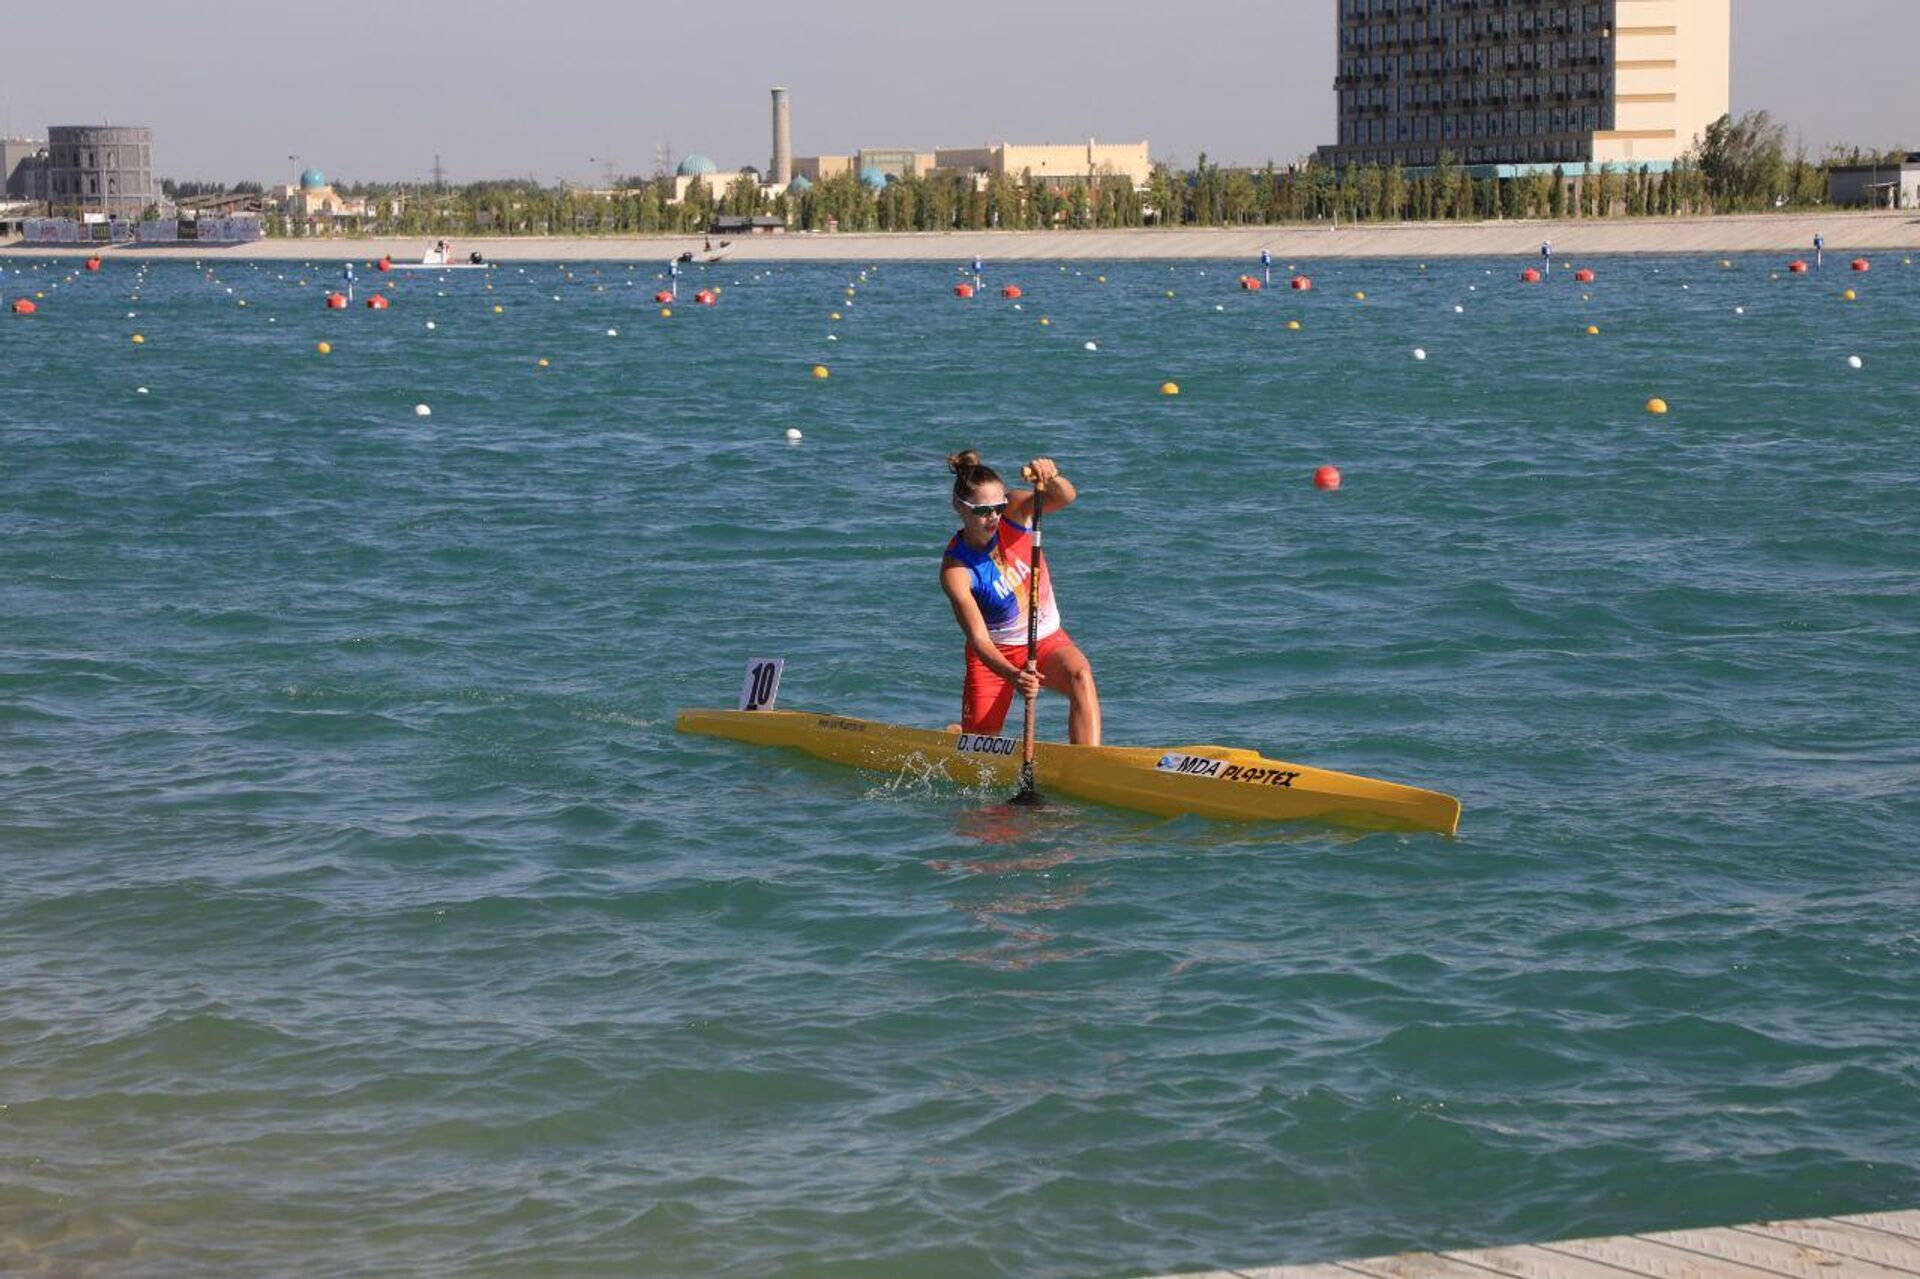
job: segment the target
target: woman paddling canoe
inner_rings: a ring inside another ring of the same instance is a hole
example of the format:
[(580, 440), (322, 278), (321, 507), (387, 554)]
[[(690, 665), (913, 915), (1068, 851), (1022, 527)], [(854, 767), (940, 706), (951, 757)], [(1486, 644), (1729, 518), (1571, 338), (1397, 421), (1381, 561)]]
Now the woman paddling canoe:
[(1069, 740), (1076, 744), (1101, 744), (1101, 713), (1090, 663), (1061, 627), (1046, 555), (1042, 555), (1038, 582), (1037, 671), (1027, 670), (1028, 602), (1033, 556), (1032, 518), (1039, 500), (1050, 513), (1073, 503), (1077, 492), (1050, 458), (1034, 458), (1025, 470), (1040, 491), (1008, 490), (994, 470), (983, 464), (977, 451), (967, 450), (948, 457), (954, 475), (953, 504), (963, 524), (946, 546), (940, 580), (967, 641), (961, 731), (997, 735), (1004, 724), (1016, 689), (1030, 698), (1042, 687), (1065, 693), (1069, 700)]

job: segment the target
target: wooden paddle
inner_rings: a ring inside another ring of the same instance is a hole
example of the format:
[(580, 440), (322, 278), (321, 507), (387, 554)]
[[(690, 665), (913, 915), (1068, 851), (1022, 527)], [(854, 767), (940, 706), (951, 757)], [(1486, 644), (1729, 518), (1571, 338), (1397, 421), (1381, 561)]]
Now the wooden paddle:
[[(1044, 486), (1036, 480), (1031, 467), (1022, 467), (1022, 477), (1035, 483), (1035, 496), (1032, 520), (1028, 613), (1027, 658), (1026, 670), (1037, 673), (1038, 590), (1042, 563), (1041, 540), (1041, 520), (1044, 509)], [(1024, 714), (1022, 761), (1019, 778), (1019, 790), (1010, 802), (1015, 805), (1036, 806), (1043, 802), (1034, 785), (1034, 770), (1037, 696), (1023, 696)]]

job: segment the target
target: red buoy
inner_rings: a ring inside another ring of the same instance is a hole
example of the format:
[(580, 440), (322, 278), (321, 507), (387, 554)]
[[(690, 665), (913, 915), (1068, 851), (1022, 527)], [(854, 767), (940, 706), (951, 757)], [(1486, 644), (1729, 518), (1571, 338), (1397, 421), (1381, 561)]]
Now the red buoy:
[(1592, 283), (1596, 278), (1595, 272), (1589, 268), (1581, 268), (1575, 272), (1575, 281), (1582, 283)]
[(390, 257), (384, 256), (376, 262), (376, 267), (379, 271), (386, 272), (392, 270), (392, 262)]
[(325, 304), (328, 309), (345, 309), (347, 305), (347, 299), (345, 295), (337, 292), (326, 295)]
[(1311, 279), (1303, 275), (1297, 275), (1291, 279), (1290, 285), (1293, 290), (1302, 292), (1311, 290), (1313, 286)]
[(1015, 285), (1005, 285), (1000, 290), (1000, 297), (1007, 299), (1017, 299), (1023, 296), (1023, 292), (1019, 286)]
[(368, 309), (387, 309), (390, 305), (389, 300), (385, 295), (375, 294), (368, 297), (365, 304)]
[(971, 299), (975, 293), (975, 289), (973, 285), (966, 283), (955, 284), (953, 291), (955, 297), (963, 299)]
[(86, 270), (92, 272), (96, 272), (100, 270), (102, 265), (102, 260), (97, 256), (86, 259), (85, 266)]
[(653, 300), (657, 303), (671, 303), (674, 299), (674, 295), (668, 291), (657, 291), (654, 295)]
[(1316, 488), (1322, 490), (1334, 490), (1339, 488), (1341, 484), (1341, 472), (1333, 465), (1322, 465), (1316, 469), (1313, 475), (1313, 482)]
[(1871, 267), (1870, 260), (1863, 258), (1857, 258), (1851, 262), (1851, 269), (1855, 272), (1864, 273), (1870, 271)]
[(1795, 260), (1788, 265), (1789, 272), (1793, 274), (1806, 274), (1808, 271), (1808, 264), (1803, 260)]
[(1527, 268), (1520, 276), (1521, 282), (1528, 284), (1536, 284), (1542, 281), (1542, 277), (1541, 273), (1538, 269), (1532, 268)]
[(695, 295), (696, 304), (711, 306), (717, 304), (717, 293), (711, 290), (700, 290)]
[(16, 314), (29, 315), (37, 312), (37, 306), (35, 302), (26, 298), (20, 298), (13, 301), (10, 306), (11, 311)]
[(1248, 291), (1258, 291), (1263, 287), (1262, 282), (1259, 278), (1248, 276), (1242, 276), (1240, 280), (1240, 285), (1243, 290)]

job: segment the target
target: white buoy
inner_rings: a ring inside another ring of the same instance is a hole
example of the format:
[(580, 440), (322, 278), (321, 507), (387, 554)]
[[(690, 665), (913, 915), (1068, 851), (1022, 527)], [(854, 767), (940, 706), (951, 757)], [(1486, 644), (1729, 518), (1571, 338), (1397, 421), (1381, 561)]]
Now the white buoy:
[(798, 428), (788, 427), (785, 432), (785, 438), (791, 443), (799, 443), (803, 438), (803, 433)]
[(1422, 348), (1415, 348), (1413, 352), (1413, 356), (1416, 361), (1424, 361), (1427, 357), (1427, 352)]
[(837, 342), (837, 335), (828, 334), (826, 340), (830, 342)]
[(1454, 313), (1459, 314), (1464, 314), (1464, 307), (1460, 305), (1455, 305), (1453, 308)]
[(1848, 364), (1851, 369), (1861, 369), (1864, 363), (1863, 359), (1857, 355), (1848, 356)]
[(430, 320), (425, 323), (425, 328), (429, 331), (436, 330), (437, 326), (435, 321)]
[(1216, 304), (1215, 308), (1216, 312), (1224, 312), (1224, 305)]
[(136, 388), (136, 394), (141, 395), (145, 395), (149, 394), (149, 389), (145, 386), (140, 386)]
[(610, 328), (606, 330), (606, 337), (618, 337), (618, 332), (616, 329)]
[(414, 412), (417, 417), (426, 417), (431, 416), (431, 407), (424, 403), (419, 403), (414, 406)]
[(1736, 306), (1733, 312), (1737, 315), (1745, 315), (1745, 310), (1743, 306)]
[(1098, 351), (1097, 344), (1092, 341), (1088, 341), (1083, 344), (1083, 349), (1090, 352)]

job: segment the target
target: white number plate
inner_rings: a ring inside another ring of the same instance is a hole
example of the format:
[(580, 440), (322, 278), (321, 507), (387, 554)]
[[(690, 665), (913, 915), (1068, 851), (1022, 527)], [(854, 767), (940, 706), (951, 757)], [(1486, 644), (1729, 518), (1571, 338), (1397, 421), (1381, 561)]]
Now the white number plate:
[(738, 706), (739, 711), (755, 711), (771, 709), (776, 701), (780, 678), (784, 664), (784, 658), (756, 658), (748, 663)]

